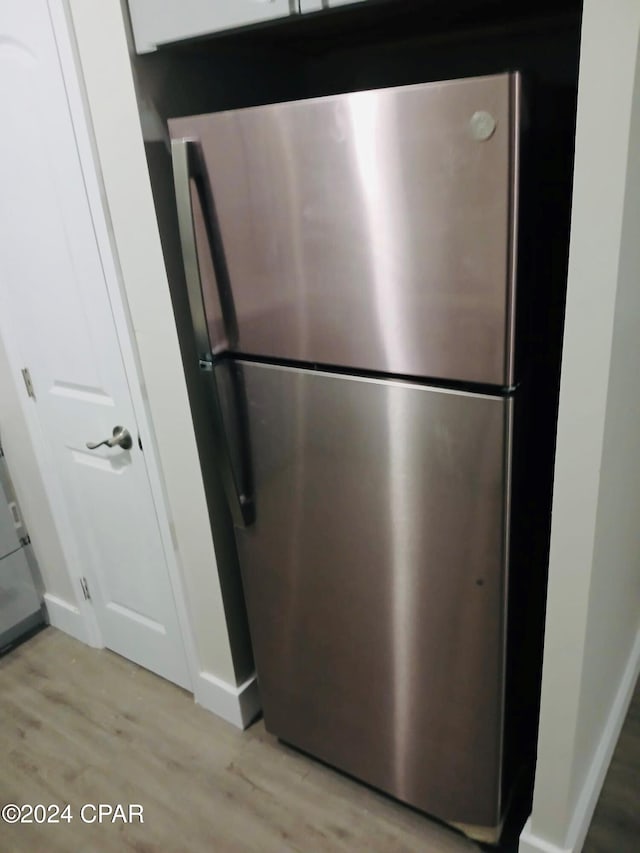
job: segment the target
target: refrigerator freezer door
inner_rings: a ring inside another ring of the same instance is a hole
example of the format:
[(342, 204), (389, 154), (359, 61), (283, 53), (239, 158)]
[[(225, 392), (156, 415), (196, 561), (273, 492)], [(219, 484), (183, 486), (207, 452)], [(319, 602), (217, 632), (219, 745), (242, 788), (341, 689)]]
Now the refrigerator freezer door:
[(505, 638), (505, 523), (508, 507), (511, 400), (449, 391), (394, 381), (382, 381), (244, 362), (236, 365), (246, 390), (256, 516), (254, 524), (236, 531), (266, 726), (276, 736), (412, 805), (449, 820), (493, 827), (499, 819)]
[[(225, 346), (240, 353), (410, 375), (503, 385), (513, 383), (513, 275), (518, 133), (518, 76), (505, 75), (370, 91), (170, 120), (171, 137), (196, 139), (202, 173), (191, 185), (200, 271), (213, 351)], [(220, 293), (234, 329), (221, 330)], [(188, 207), (189, 181), (181, 181), (179, 205)]]

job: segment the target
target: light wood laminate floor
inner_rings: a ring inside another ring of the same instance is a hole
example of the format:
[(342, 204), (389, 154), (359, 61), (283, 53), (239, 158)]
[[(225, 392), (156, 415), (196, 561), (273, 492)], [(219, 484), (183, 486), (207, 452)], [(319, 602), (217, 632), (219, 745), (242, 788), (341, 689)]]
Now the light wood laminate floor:
[[(480, 848), (451, 830), (283, 746), (265, 732), (261, 721), (243, 733), (195, 705), (190, 694), (109, 652), (91, 649), (50, 627), (0, 660), (0, 802), (69, 804), (73, 820), (52, 825), (0, 825), (0, 851), (8, 851), (181, 851), (281, 853), (375, 852), (466, 853)], [(624, 765), (622, 780), (614, 784), (609, 805), (589, 837), (589, 853), (620, 853), (640, 847), (607, 846), (615, 827), (618, 799), (628, 800), (627, 784), (638, 781), (638, 767)], [(144, 824), (83, 824), (79, 815), (84, 803), (140, 803), (144, 808)]]

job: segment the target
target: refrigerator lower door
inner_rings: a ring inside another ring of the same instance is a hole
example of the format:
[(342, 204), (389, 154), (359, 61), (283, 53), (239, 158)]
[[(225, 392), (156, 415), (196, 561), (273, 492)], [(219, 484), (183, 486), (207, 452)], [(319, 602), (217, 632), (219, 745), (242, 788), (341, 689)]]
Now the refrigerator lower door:
[(248, 427), (256, 521), (236, 532), (266, 726), (276, 736), (412, 805), (451, 821), (492, 827), (499, 821), (505, 664), (506, 540), (510, 470), (511, 399), (458, 392), (410, 384), (242, 362), (235, 365), (247, 395)]

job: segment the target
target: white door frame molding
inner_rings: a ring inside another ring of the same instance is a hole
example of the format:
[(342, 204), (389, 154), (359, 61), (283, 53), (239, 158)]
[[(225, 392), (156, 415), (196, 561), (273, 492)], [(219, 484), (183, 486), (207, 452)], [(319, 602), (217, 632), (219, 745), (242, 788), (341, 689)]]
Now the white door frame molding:
[[(112, 242), (112, 233), (104, 200), (76, 55), (64, 0), (47, 0), (68, 102), (85, 189), (116, 331), (137, 424), (143, 440), (144, 454), (157, 521), (184, 644), (192, 685), (196, 681), (198, 670), (194, 644), (180, 569), (176, 555), (152, 427), (145, 398), (129, 315), (122, 287), (116, 252)], [(53, 467), (45, 446), (45, 438), (31, 401), (22, 392), (20, 396), (29, 431), (59, 534), (68, 569), (76, 595), (75, 609), (53, 596), (45, 596), (50, 613), (51, 622), (92, 646), (100, 647), (104, 645), (93, 607), (85, 601), (79, 588), (79, 578), (87, 573), (81, 569), (73, 533)], [(17, 383), (20, 373), (19, 350), (11, 329), (1, 328), (13, 374)]]
[(144, 144), (123, 4), (118, 0), (89, 3), (84, 0), (63, 0), (73, 26), (71, 33), (78, 60), (103, 191), (122, 275), (121, 282), (135, 333), (135, 343), (156, 435), (156, 446), (178, 560), (189, 605), (190, 622), (200, 670), (194, 685), (195, 700), (235, 725), (246, 726), (260, 707), (255, 676), (245, 668), (250, 662), (234, 660), (229, 625), (238, 615), (225, 609), (208, 506), (177, 333)]

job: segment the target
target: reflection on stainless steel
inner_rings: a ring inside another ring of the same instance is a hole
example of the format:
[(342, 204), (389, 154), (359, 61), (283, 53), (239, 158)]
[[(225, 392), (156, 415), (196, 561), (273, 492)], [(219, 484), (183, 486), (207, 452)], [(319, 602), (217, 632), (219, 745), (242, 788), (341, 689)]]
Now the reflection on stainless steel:
[(255, 525), (236, 531), (267, 727), (284, 739), (418, 807), (446, 819), (493, 826), (499, 819), (506, 578), (504, 548), (510, 456), (510, 399), (462, 393), (399, 382), (366, 379), (244, 362), (256, 502)]
[[(372, 91), (172, 120), (171, 136), (198, 138), (216, 207), (220, 241), (214, 252), (223, 253), (237, 320), (238, 338), (232, 349), (241, 353), (501, 385), (512, 385), (513, 305), (514, 174), (517, 167), (517, 74)], [(200, 226), (199, 255), (214, 349), (220, 348), (215, 275)], [(490, 138), (478, 140), (469, 131), (469, 121), (477, 112), (488, 112), (497, 124)]]

